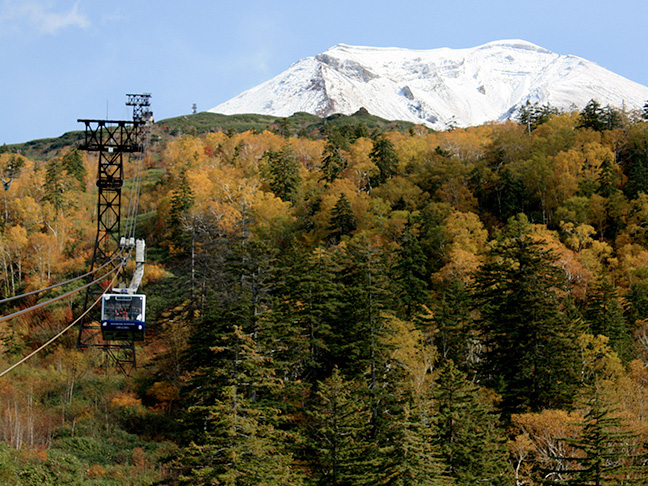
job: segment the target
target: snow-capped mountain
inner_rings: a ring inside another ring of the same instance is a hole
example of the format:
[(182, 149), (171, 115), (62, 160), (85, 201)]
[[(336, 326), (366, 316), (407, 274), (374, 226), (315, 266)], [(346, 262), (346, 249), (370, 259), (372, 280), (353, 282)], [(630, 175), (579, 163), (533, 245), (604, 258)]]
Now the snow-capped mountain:
[(628, 110), (641, 109), (648, 98), (648, 88), (613, 73), (587, 60), (572, 55), (559, 55), (523, 40), (503, 40), (468, 49), (453, 49), (413, 50), (398, 48), (357, 47), (340, 44), (321, 54), (298, 61), (283, 73), (209, 110), (216, 113), (228, 114), (255, 113), (285, 117), (297, 112), (306, 112), (321, 116), (327, 116), (334, 113), (353, 114), (364, 106), (371, 114), (392, 120), (405, 120), (439, 129), (455, 126), (470, 126), (512, 117), (527, 100), (569, 111), (581, 109), (593, 98), (604, 106), (609, 105)]

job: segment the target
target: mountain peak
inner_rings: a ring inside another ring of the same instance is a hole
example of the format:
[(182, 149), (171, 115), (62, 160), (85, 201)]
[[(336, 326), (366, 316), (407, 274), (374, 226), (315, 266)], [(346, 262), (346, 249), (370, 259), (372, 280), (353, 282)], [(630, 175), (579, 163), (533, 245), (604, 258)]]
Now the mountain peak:
[(604, 105), (640, 109), (648, 98), (648, 89), (578, 57), (557, 54), (524, 40), (511, 39), (490, 42), (473, 48), (457, 49), (444, 48), (417, 50), (392, 47), (374, 47), (339, 44), (313, 57), (304, 58), (276, 77), (210, 110), (222, 114), (253, 113), (286, 116), (301, 111), (323, 116), (338, 113), (350, 115), (363, 106), (372, 114), (391, 120), (405, 120), (439, 129), (451, 126), (467, 126), (511, 118), (526, 101), (548, 104), (565, 111), (580, 109), (592, 98)]
[(504, 48), (533, 51), (549, 54), (553, 54), (554, 53), (544, 48), (530, 42), (524, 40), (516, 39), (507, 39), (505, 40), (493, 41), (480, 46), (474, 49)]

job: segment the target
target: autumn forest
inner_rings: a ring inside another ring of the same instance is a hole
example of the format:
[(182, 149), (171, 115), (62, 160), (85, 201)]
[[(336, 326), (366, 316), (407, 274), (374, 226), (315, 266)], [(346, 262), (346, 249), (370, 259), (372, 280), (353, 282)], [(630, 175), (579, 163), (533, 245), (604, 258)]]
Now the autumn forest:
[[(300, 126), (298, 117), (274, 120), (264, 130), (250, 124), (231, 128), (161, 122), (154, 125), (145, 158), (136, 235), (147, 240), (147, 263), (141, 290), (148, 298), (146, 340), (137, 344), (138, 368), (125, 376), (103, 351), (77, 350), (74, 329), (0, 380), (0, 484), (313, 486), (625, 485), (648, 482), (648, 114), (620, 112), (592, 101), (581, 112), (559, 113), (548, 106), (525, 106), (515, 121), (435, 132), (421, 126), (372, 126), (362, 114), (324, 122), (317, 128)], [(96, 158), (68, 142), (39, 153), (4, 146), (0, 151), (0, 299), (39, 289), (87, 272), (96, 230)], [(78, 295), (0, 323), (0, 372), (46, 342), (78, 316), (83, 296)], [(1, 304), (4, 315), (52, 297), (41, 293)], [(127, 165), (125, 192), (131, 187), (134, 168)]]

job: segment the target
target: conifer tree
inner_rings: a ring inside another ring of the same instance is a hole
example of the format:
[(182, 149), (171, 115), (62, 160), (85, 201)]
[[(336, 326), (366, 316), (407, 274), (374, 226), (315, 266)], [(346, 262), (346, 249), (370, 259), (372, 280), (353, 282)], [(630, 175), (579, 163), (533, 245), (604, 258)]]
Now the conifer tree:
[(201, 369), (202, 379), (189, 395), (193, 405), (188, 408), (187, 424), (194, 429), (191, 442), (185, 447), (181, 460), (186, 471), (181, 478), (183, 484), (219, 484), (235, 486), (248, 486), (264, 484), (270, 486), (296, 485), (302, 483), (292, 469), (292, 456), (285, 446), (290, 442), (280, 427), (279, 411), (268, 403), (268, 397), (281, 385), (274, 375), (271, 361), (258, 353), (254, 339), (234, 325), (230, 332), (226, 332), (212, 349), (214, 355), (210, 364)]
[(624, 314), (626, 321), (630, 326), (634, 326), (638, 320), (648, 319), (648, 281), (645, 276), (642, 275), (630, 284), (629, 293), (625, 296)]
[(579, 118), (579, 123), (578, 128), (589, 128), (596, 131), (604, 131), (607, 127), (605, 112), (598, 101), (594, 100), (590, 100), (580, 113)]
[(351, 376), (365, 375), (370, 390), (377, 390), (379, 377), (384, 375), (382, 370), (388, 361), (388, 351), (382, 338), (387, 330), (384, 324), (384, 313), (391, 309), (391, 297), (389, 280), (382, 249), (366, 237), (362, 235), (350, 241), (346, 249), (338, 254), (339, 276), (338, 282), (342, 287), (342, 300), (340, 312), (341, 318), (337, 321), (336, 338), (339, 344), (338, 353), (338, 363), (344, 372)]
[(512, 485), (512, 480), (507, 461), (507, 454), (504, 444), (504, 436), (498, 425), (498, 417), (484, 395), (480, 394), (479, 390), (451, 361), (447, 361), (436, 380), (433, 394), (436, 406), (434, 421), (434, 439), (444, 463), (447, 467), (447, 474), (457, 486), (469, 486), (482, 483), (501, 485)]
[(76, 190), (85, 191), (85, 178), (87, 174), (83, 161), (83, 158), (80, 151), (75, 149), (68, 152), (62, 157), (62, 166), (67, 173), (77, 181), (77, 185)]
[(177, 242), (182, 241), (184, 236), (186, 220), (189, 210), (193, 205), (195, 197), (194, 192), (189, 183), (185, 171), (181, 175), (178, 186), (172, 193), (170, 202), (169, 221), (168, 223), (171, 230), (171, 239)]
[(608, 278), (603, 278), (593, 285), (588, 294), (584, 316), (589, 327), (589, 332), (595, 336), (600, 334), (608, 337), (610, 345), (622, 359), (629, 360), (632, 356), (632, 341), (630, 332), (619, 301), (617, 290)]
[(372, 453), (368, 439), (370, 413), (364, 401), (359, 382), (346, 380), (336, 367), (329, 378), (320, 383), (312, 408), (308, 413), (310, 420), (310, 441), (314, 450), (316, 477), (314, 483), (325, 486), (334, 486), (371, 485), (376, 484), (376, 472), (367, 464), (368, 458)]
[(547, 122), (551, 115), (556, 115), (560, 112), (558, 109), (548, 104), (540, 106), (538, 102), (531, 104), (530, 100), (527, 100), (525, 104), (519, 109), (517, 120), (518, 118), (519, 123), (527, 127), (528, 133), (530, 133), (542, 124)]
[(396, 261), (392, 272), (395, 285), (394, 291), (400, 303), (401, 312), (405, 318), (410, 319), (417, 313), (421, 306), (429, 300), (427, 296), (426, 268), (425, 267), (426, 259), (413, 223), (409, 220), (404, 230), (400, 248), (396, 251)]
[(381, 477), (380, 484), (399, 486), (444, 486), (452, 484), (445, 472), (446, 467), (433, 440), (433, 430), (430, 423), (432, 412), (421, 405), (415, 406), (406, 403), (401, 406), (400, 413), (391, 419), (389, 429), (390, 435), (388, 445), (383, 447), (379, 452), (381, 458), (380, 465)]
[(562, 439), (577, 451), (573, 456), (561, 459), (568, 461), (568, 468), (557, 471), (544, 471), (544, 484), (558, 484), (572, 486), (637, 485), (644, 485), (648, 480), (648, 455), (637, 433), (628, 430), (628, 426), (615, 410), (604, 402), (599, 384), (595, 382), (589, 389), (586, 404), (588, 410), (581, 425), (582, 431), (577, 439)]
[(341, 176), (343, 171), (347, 168), (347, 157), (345, 153), (348, 143), (342, 134), (339, 129), (332, 128), (329, 133), (324, 151), (321, 170), (323, 174), (320, 180), (324, 180), (328, 185)]
[(484, 347), (481, 379), (502, 395), (502, 407), (505, 414), (539, 410), (543, 408), (564, 406), (570, 402), (576, 382), (575, 370), (576, 366), (575, 334), (573, 323), (564, 314), (559, 292), (565, 285), (565, 275), (555, 264), (556, 256), (530, 235), (530, 225), (525, 215), (509, 220), (507, 232), (488, 252), (486, 261), (476, 275), (474, 293), (480, 314), (479, 323)]
[(433, 307), (434, 341), (438, 351), (441, 362), (452, 360), (458, 368), (467, 373), (474, 375), (478, 358), (476, 349), (478, 341), (473, 324), (473, 309), (472, 296), (469, 289), (465, 283), (457, 279), (445, 283), (439, 293)]
[(289, 146), (286, 146), (277, 152), (273, 151), (266, 152), (267, 168), (270, 188), (276, 196), (285, 201), (292, 201), (301, 181), (299, 170), (299, 162), (292, 152)]
[(320, 247), (309, 253), (302, 247), (296, 247), (293, 251), (287, 252), (277, 266), (272, 312), (265, 316), (272, 331), (268, 345), (273, 347), (276, 363), (284, 368), (284, 373), (296, 380), (313, 384), (329, 376), (333, 368), (332, 353), (338, 344), (334, 342), (333, 326), (340, 315), (341, 302), (340, 298), (341, 288), (336, 279), (336, 267), (329, 253)]
[(378, 174), (370, 178), (371, 187), (377, 187), (388, 179), (397, 173), (398, 159), (393, 143), (383, 136), (379, 136), (374, 140), (372, 149), (369, 155), (370, 158), (375, 164), (378, 169)]
[[(47, 162), (44, 183), (44, 200), (49, 202), (58, 211), (66, 209), (75, 204), (67, 195), (72, 190), (83, 191), (85, 188), (85, 178), (86, 172), (83, 162), (83, 158), (78, 150), (73, 150), (60, 157), (54, 158)], [(20, 163), (10, 163), (7, 169), (7, 177), (11, 178), (15, 176), (25, 162)], [(20, 161), (21, 159), (15, 158)]]
[(329, 236), (330, 240), (334, 245), (340, 242), (342, 237), (350, 234), (356, 229), (357, 225), (350, 203), (344, 193), (341, 193), (340, 196), (333, 209), (328, 229), (330, 231)]

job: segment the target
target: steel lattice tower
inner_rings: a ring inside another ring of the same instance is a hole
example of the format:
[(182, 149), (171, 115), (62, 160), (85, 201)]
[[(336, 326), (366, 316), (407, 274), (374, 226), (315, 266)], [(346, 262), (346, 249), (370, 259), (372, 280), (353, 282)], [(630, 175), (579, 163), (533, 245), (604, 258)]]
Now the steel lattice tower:
[[(122, 235), (121, 220), (122, 190), (124, 182), (124, 155), (141, 153), (146, 139), (147, 131), (152, 115), (150, 111), (150, 94), (144, 95), (128, 95), (127, 105), (133, 106), (133, 121), (115, 120), (95, 120), (83, 119), (77, 120), (85, 125), (85, 134), (84, 141), (79, 148), (85, 151), (97, 153), (98, 162), (97, 183), (98, 192), (97, 215), (97, 231), (90, 271), (110, 262), (113, 269), (121, 265), (120, 255), (123, 249), (119, 247)], [(108, 352), (122, 371), (126, 372), (128, 367), (134, 368), (136, 364), (134, 340), (108, 342), (101, 340), (101, 327), (94, 311), (81, 320), (77, 342), (77, 348), (99, 348)], [(87, 310), (91, 304), (104, 290), (96, 285), (88, 288), (85, 298), (83, 312)], [(124, 282), (124, 274), (119, 275), (120, 284)]]

